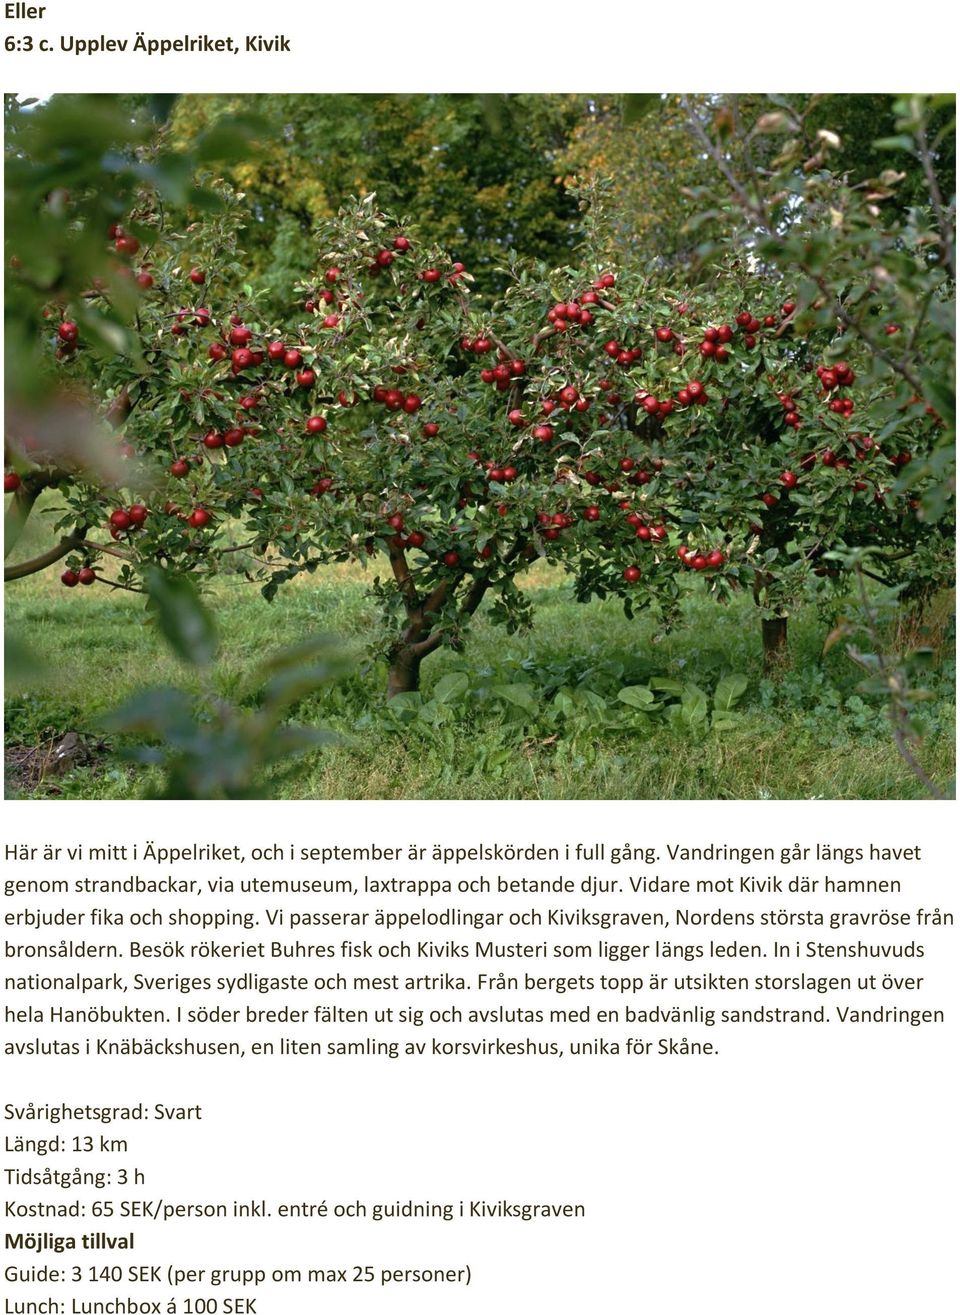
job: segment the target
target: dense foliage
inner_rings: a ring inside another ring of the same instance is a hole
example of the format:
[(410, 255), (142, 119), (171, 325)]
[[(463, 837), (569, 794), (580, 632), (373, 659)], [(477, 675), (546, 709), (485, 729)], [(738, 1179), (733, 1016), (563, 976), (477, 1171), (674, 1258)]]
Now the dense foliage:
[(312, 95), (276, 94), (268, 96), (185, 95), (179, 98), (171, 120), (170, 138), (188, 149), (210, 128), (253, 114), (260, 120), (259, 147), (229, 165), (226, 178), (240, 192), (251, 219), (242, 236), (244, 258), (258, 285), (283, 306), (295, 281), (310, 274), (315, 251), (313, 239), (318, 225), (336, 215), (347, 196), (375, 192), (383, 209), (415, 217), (420, 229), (470, 267), (488, 296), (503, 286), (498, 270), (504, 252), (514, 248), (528, 257), (558, 263), (573, 251), (580, 237), (576, 202), (563, 188), (561, 160), (577, 124), (589, 111), (589, 97), (566, 95)]
[[(370, 561), (385, 620), (377, 646), (392, 657), (391, 692), (415, 688), (421, 660), (443, 643), (459, 645), (481, 600), (510, 628), (527, 623), (530, 603), (516, 579), (534, 558), (560, 561), (575, 577), (579, 597), (616, 593), (630, 610), (655, 606), (669, 623), (685, 581), (695, 579), (719, 601), (748, 588), (760, 606), (771, 660), (782, 654), (786, 618), (809, 589), (834, 589), (850, 564), (918, 597), (951, 575), (953, 224), (942, 196), (926, 210), (897, 203), (897, 170), (855, 186), (832, 167), (838, 136), (781, 103), (758, 108), (750, 124), (691, 111), (688, 131), (721, 182), (698, 196), (709, 231), (725, 230), (724, 246), (705, 241), (689, 272), (634, 253), (611, 265), (616, 233), (630, 220), (614, 193), (599, 187), (581, 195), (583, 241), (574, 263), (551, 269), (531, 258), (503, 257), (503, 297), (477, 296), (474, 275), (421, 228), (385, 213), (371, 197), (354, 201), (318, 229), (310, 272), (280, 316), (242, 258), (243, 205), (221, 182), (218, 208), (196, 209), (197, 195), (187, 223), (175, 225), (154, 185), (131, 192), (125, 214), (108, 217), (81, 195), (47, 193), (39, 212), (60, 208), (69, 240), (109, 249), (109, 273), (90, 289), (49, 283), (43, 344), (68, 389), (96, 397), (119, 434), (110, 463), (66, 462), (28, 422), (15, 432), (9, 481), (17, 500), (54, 481), (67, 499), (65, 585), (105, 582), (135, 590), (149, 567), (205, 575), (236, 568), (260, 579), (268, 597), (299, 572), (351, 557)], [(904, 103), (899, 151), (914, 142), (923, 169), (928, 106)], [(33, 247), (10, 282), (24, 288), (37, 280)]]

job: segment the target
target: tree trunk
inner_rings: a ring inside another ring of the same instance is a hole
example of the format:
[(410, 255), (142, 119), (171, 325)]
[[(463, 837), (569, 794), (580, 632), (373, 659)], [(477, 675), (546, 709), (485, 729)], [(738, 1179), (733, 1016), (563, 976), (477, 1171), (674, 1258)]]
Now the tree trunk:
[[(410, 575), (402, 548), (392, 548), (390, 556), (395, 577), (405, 603), (407, 626), (389, 654), (388, 699), (402, 693), (416, 692), (419, 688), (420, 667), (423, 659), (440, 646), (445, 636), (454, 647), (460, 646), (457, 634), (435, 628), (439, 616), (451, 593), (464, 578), (463, 573), (453, 582), (449, 577), (442, 580), (426, 599), (420, 597)], [(490, 582), (482, 575), (475, 577), (458, 608), (458, 619), (462, 620), (473, 615), (483, 598)]]
[(784, 670), (789, 664), (789, 653), (787, 641), (787, 618), (783, 617), (762, 618), (763, 664), (765, 673), (774, 675)]
[(387, 697), (389, 699), (400, 693), (416, 692), (419, 688), (421, 657), (413, 653), (407, 645), (401, 643), (391, 656), (388, 678)]

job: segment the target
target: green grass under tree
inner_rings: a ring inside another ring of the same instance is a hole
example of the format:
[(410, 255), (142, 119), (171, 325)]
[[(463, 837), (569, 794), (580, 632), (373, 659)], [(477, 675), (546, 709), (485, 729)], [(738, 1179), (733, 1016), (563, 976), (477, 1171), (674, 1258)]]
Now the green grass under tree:
[[(854, 799), (923, 797), (923, 789), (895, 751), (883, 701), (857, 694), (860, 674), (839, 645), (823, 656), (827, 621), (811, 606), (790, 622), (791, 667), (778, 682), (763, 677), (759, 619), (748, 596), (723, 609), (693, 593), (684, 603), (682, 625), (664, 636), (651, 615), (628, 620), (616, 602), (577, 604), (564, 573), (538, 564), (523, 579), (535, 598), (535, 629), (510, 637), (480, 614), (463, 653), (442, 649), (423, 664), (422, 697), (428, 704), (442, 676), (461, 670), (471, 678), (469, 694), (425, 718), (408, 708), (402, 718), (384, 701), (384, 666), (371, 661), (367, 650), (378, 621), (367, 591), (369, 575), (354, 567), (326, 569), (288, 586), (271, 605), (241, 576), (220, 578), (206, 595), (222, 636), (216, 691), (231, 700), (243, 699), (254, 667), (268, 652), (322, 631), (336, 635), (355, 660), (352, 676), (299, 705), (295, 717), (339, 731), (342, 743), (303, 759), (285, 798), (762, 799), (805, 798)], [(142, 598), (104, 588), (64, 590), (56, 569), (6, 587), (6, 623), (50, 668), (44, 683), (7, 697), (7, 793), (74, 798), (136, 798), (151, 786), (151, 769), (132, 767), (115, 752), (122, 742), (111, 740), (83, 766), (36, 783), (11, 770), (10, 749), (42, 744), (70, 730), (96, 738), (100, 717), (148, 684), (173, 684), (183, 689), (185, 702), (198, 691), (196, 675), (177, 662), (145, 615)], [(618, 689), (663, 677), (694, 683), (709, 695), (726, 673), (742, 673), (749, 682), (727, 730), (635, 713), (617, 700)], [(932, 696), (923, 706), (924, 738), (918, 757), (931, 778), (949, 790), (953, 775), (953, 658), (949, 640), (950, 599), (943, 597), (928, 611), (926, 640), (935, 646), (936, 663), (927, 683)], [(495, 696), (496, 688), (529, 685), (520, 707)], [(573, 692), (561, 716), (555, 692)]]

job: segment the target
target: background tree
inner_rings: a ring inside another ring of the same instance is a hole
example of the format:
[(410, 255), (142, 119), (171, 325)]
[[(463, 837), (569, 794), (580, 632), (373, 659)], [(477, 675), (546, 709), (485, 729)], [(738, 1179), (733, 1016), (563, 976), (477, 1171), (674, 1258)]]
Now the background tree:
[[(897, 134), (897, 98), (892, 94), (775, 96), (719, 94), (603, 95), (583, 97), (581, 111), (558, 162), (567, 184), (587, 185), (603, 177), (610, 181), (613, 206), (622, 220), (611, 228), (611, 254), (696, 270), (709, 241), (724, 241), (737, 234), (736, 212), (722, 206), (705, 218), (705, 202), (716, 195), (717, 163), (703, 146), (701, 134), (706, 132), (721, 145), (727, 163), (740, 172), (769, 171), (777, 151), (776, 137), (754, 132), (758, 119), (785, 111), (804, 120), (811, 139), (822, 128), (840, 138), (831, 160), (832, 172), (857, 186), (891, 167), (891, 141)], [(946, 197), (955, 193), (955, 139), (951, 106), (943, 103), (931, 109), (927, 130), (935, 147), (931, 159), (940, 190)], [(902, 211), (929, 200), (929, 180), (920, 160), (900, 152), (896, 163), (903, 176), (890, 203)]]
[[(851, 95), (826, 94), (813, 98), (792, 98), (796, 113), (802, 113), (810, 133), (825, 129), (839, 136), (840, 143), (831, 159), (831, 168), (855, 185), (877, 178), (894, 164), (903, 175), (889, 201), (903, 213), (911, 206), (930, 204), (930, 175), (915, 150), (917, 144), (912, 134), (902, 132), (904, 99), (888, 92)], [(956, 193), (956, 158), (955, 105), (952, 96), (926, 102), (924, 113), (924, 133), (931, 150), (930, 164), (939, 189), (944, 196), (951, 197)], [(899, 149), (892, 143), (900, 136)]]
[[(693, 263), (699, 237), (688, 232), (685, 225), (703, 209), (690, 190), (707, 185), (715, 173), (689, 131), (686, 113), (677, 95), (630, 97), (608, 95), (588, 97), (558, 163), (567, 185), (589, 185), (598, 179), (609, 179), (612, 205), (620, 220), (610, 229), (611, 255), (672, 265)], [(707, 96), (697, 99), (703, 113), (709, 113)]]
[(227, 178), (243, 193), (253, 218), (242, 238), (250, 275), (282, 304), (292, 285), (312, 269), (311, 236), (319, 223), (335, 214), (346, 197), (375, 192), (382, 208), (413, 220), (474, 272), (488, 296), (503, 285), (496, 271), (510, 247), (555, 265), (573, 251), (580, 236), (577, 205), (560, 180), (558, 159), (583, 111), (584, 98), (571, 95), (279, 95), (263, 96), (186, 95), (179, 98), (172, 119), (173, 142), (190, 149), (199, 134), (239, 113), (256, 113), (266, 124), (259, 153), (228, 168)]

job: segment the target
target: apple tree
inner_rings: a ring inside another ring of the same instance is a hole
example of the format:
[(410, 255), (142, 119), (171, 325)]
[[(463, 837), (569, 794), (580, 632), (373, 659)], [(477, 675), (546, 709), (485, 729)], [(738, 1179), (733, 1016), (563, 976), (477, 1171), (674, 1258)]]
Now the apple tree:
[[(911, 372), (892, 375), (873, 341), (904, 342), (904, 358), (939, 349), (941, 307), (949, 304), (945, 270), (924, 263), (922, 228), (898, 233), (886, 258), (917, 266), (925, 297), (912, 306), (891, 287), (835, 286), (817, 277), (837, 252), (892, 241), (863, 224), (859, 198), (850, 198), (842, 242), (830, 227), (843, 186), (826, 169), (803, 222), (784, 239), (775, 227), (706, 262), (691, 283), (655, 265), (609, 263), (608, 215), (602, 195), (587, 198), (586, 239), (576, 266), (550, 270), (517, 257), (505, 260), (508, 291), (495, 305), (473, 298), (471, 273), (409, 225), (376, 209), (372, 197), (352, 203), (318, 233), (314, 270), (280, 322), (266, 312), (238, 254), (237, 211), (226, 205), (173, 231), (150, 190), (101, 236), (125, 274), (92, 288), (81, 300), (50, 300), (46, 346), (68, 386), (95, 394), (117, 432), (113, 472), (56, 476), (66, 502), (63, 583), (138, 589), (148, 568), (205, 576), (232, 568), (259, 580), (268, 598), (298, 574), (350, 558), (370, 563), (384, 622), (375, 646), (389, 659), (391, 695), (416, 689), (422, 660), (443, 644), (459, 646), (481, 601), (509, 629), (527, 624), (531, 607), (517, 577), (537, 557), (559, 563), (574, 576), (579, 597), (614, 594), (631, 610), (655, 606), (671, 621), (688, 586), (705, 588), (720, 601), (746, 587), (760, 604), (768, 660), (783, 659), (787, 618), (814, 585), (840, 585), (844, 551), (869, 545), (885, 580), (943, 579), (949, 555), (943, 525), (927, 515), (943, 419)], [(107, 355), (87, 340), (90, 316), (115, 307), (115, 286), (136, 291), (132, 336)], [(35, 435), (25, 435), (8, 478), (42, 480), (51, 458)], [(770, 257), (770, 242), (797, 243), (795, 268)]]

